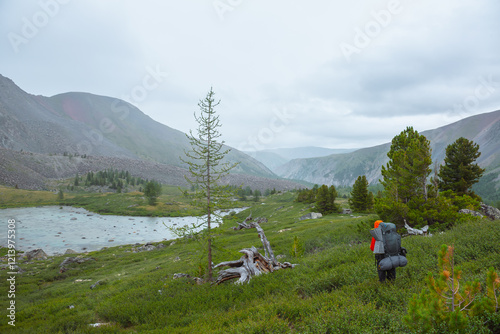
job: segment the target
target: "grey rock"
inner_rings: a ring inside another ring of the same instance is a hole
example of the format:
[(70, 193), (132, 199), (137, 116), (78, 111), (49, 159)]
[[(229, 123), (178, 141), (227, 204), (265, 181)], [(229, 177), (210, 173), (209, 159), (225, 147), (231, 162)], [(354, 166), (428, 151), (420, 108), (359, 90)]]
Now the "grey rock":
[(468, 214), (478, 217), (483, 217), (483, 215), (479, 212), (467, 209), (461, 209), (460, 208), (459, 213), (464, 214)]
[(48, 257), (46, 253), (41, 249), (35, 249), (24, 254), (23, 257), (26, 261), (28, 261), (36, 259), (41, 259), (46, 260)]
[(500, 218), (500, 210), (494, 207), (481, 203), (481, 209), (484, 214), (485, 215), (491, 219), (494, 220), (499, 220)]
[(93, 258), (71, 257), (66, 257), (65, 260), (58, 266), (65, 271), (67, 270), (63, 267), (65, 266), (74, 263), (80, 264), (91, 260), (95, 261), (95, 259)]
[(315, 219), (323, 217), (322, 216), (322, 214), (320, 213), (311, 212), (311, 213), (306, 214), (299, 218), (299, 220)]

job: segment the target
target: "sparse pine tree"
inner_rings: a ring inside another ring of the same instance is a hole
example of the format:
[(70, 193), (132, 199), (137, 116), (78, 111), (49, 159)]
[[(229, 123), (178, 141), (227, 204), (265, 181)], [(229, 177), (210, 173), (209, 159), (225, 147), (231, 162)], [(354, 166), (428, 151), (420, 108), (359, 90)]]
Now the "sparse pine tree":
[(301, 257), (304, 253), (304, 245), (302, 241), (296, 236), (294, 236), (294, 240), (290, 254), (293, 257)]
[(189, 171), (189, 177), (185, 177), (189, 183), (198, 187), (194, 197), (194, 204), (201, 209), (205, 215), (205, 220), (193, 228), (205, 226), (208, 245), (207, 274), (207, 280), (212, 281), (212, 233), (211, 229), (213, 222), (222, 219), (217, 215), (217, 210), (223, 207), (228, 201), (230, 197), (234, 196), (234, 192), (229, 186), (223, 186), (220, 182), (221, 178), (229, 173), (239, 163), (222, 162), (230, 150), (224, 148), (224, 142), (217, 139), (222, 136), (219, 130), (221, 124), (215, 109), (220, 103), (220, 100), (216, 101), (214, 97), (214, 93), (211, 88), (206, 97), (199, 101), (200, 115), (193, 115), (198, 124), (197, 134), (195, 134), (191, 131), (187, 136), (191, 146), (191, 151), (185, 152), (186, 158), (181, 160), (188, 165)]
[[(478, 281), (461, 285), (459, 281), (461, 278), (462, 271), (454, 265), (454, 248), (443, 244), (438, 254), (438, 260), (440, 271), (439, 279), (435, 279), (430, 272), (427, 278), (427, 289), (423, 290), (419, 295), (414, 294), (408, 306), (408, 313), (403, 320), (412, 328), (417, 329), (423, 332), (427, 332), (434, 328), (441, 328), (445, 327), (449, 332), (458, 333), (462, 333), (469, 321), (470, 316), (473, 315), (474, 304), (479, 296), (481, 288)], [(482, 306), (478, 303), (477, 308)]]

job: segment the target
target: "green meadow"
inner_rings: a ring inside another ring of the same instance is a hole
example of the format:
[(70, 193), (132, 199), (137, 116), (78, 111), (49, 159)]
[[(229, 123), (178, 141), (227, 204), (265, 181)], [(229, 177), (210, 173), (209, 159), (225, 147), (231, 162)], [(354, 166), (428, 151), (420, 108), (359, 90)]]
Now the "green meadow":
[(64, 192), (63, 199), (59, 199), (57, 193), (46, 191), (41, 191), (18, 189), (10, 187), (0, 186), (0, 209), (5, 208), (42, 206), (57, 205), (64, 205), (84, 208), (90, 211), (106, 215), (154, 216), (171, 216), (173, 217), (195, 215), (199, 213), (197, 209), (192, 207), (190, 203), (190, 199), (182, 196), (182, 192), (178, 187), (162, 185), (162, 193), (159, 197), (156, 205), (149, 205), (147, 199), (142, 192), (136, 191), (132, 191), (124, 193), (108, 192), (98, 193), (81, 190), (68, 192)]
[[(65, 266), (68, 270), (61, 273), (59, 266), (66, 256), (57, 256), (20, 264), (23, 273), (17, 275), (15, 296), (16, 308), (15, 327), (8, 325), (9, 319), (5, 316), (9, 300), (4, 277), (1, 287), (0, 304), (4, 314), (0, 326), (0, 333), (263, 333), (416, 333), (403, 322), (410, 299), (426, 287), (425, 279), (430, 272), (438, 276), (437, 253), (442, 244), (455, 245), (455, 263), (463, 269), (463, 282), (477, 280), (484, 284), (488, 267), (500, 268), (500, 222), (477, 218), (443, 232), (431, 231), (432, 237), (411, 236), (403, 238), (402, 244), (408, 251), (408, 266), (397, 269), (397, 279), (391, 283), (379, 284), (372, 252), (369, 248), (370, 234), (376, 215), (348, 215), (332, 214), (319, 219), (299, 221), (298, 217), (310, 211), (308, 205), (294, 202), (295, 193), (285, 193), (267, 197), (247, 210), (227, 217), (222, 225), (215, 230), (213, 263), (240, 259), (239, 250), (253, 246), (263, 249), (255, 229), (232, 230), (251, 213), (253, 217), (266, 217), (269, 221), (261, 225), (279, 261), (299, 264), (294, 269), (284, 269), (254, 277), (248, 284), (236, 285), (230, 281), (219, 285), (197, 284), (188, 278), (173, 279), (174, 273), (186, 273), (196, 277), (202, 275), (206, 257), (205, 244), (195, 238), (164, 241), (165, 247), (150, 251), (132, 253), (132, 245), (112, 247), (86, 254), (74, 255), (93, 259)], [(488, 318), (473, 318), (463, 333), (498, 333), (500, 326), (498, 314)], [(297, 258), (291, 255), (294, 239), (301, 243), (305, 252)], [(434, 333), (446, 333), (446, 329), (436, 328)], [(8, 250), (2, 249), (0, 255), (5, 255)]]

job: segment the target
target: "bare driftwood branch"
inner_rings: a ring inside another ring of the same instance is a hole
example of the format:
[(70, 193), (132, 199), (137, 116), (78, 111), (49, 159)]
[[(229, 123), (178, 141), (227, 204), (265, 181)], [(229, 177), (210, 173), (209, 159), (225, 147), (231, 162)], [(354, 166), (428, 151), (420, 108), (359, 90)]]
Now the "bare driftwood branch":
[(408, 235), (417, 235), (430, 236), (432, 235), (428, 232), (429, 226), (427, 225), (420, 229), (413, 228), (408, 225), (406, 221), (405, 222), (405, 228), (407, 229)]
[(254, 246), (238, 251), (244, 255), (239, 260), (222, 262), (217, 265), (213, 268), (228, 267), (230, 268), (220, 271), (216, 280), (214, 283), (219, 284), (230, 279), (239, 278), (235, 283), (240, 284), (248, 282), (253, 276), (257, 276), (263, 273), (267, 273), (284, 268), (292, 268), (297, 265), (288, 263), (290, 262), (281, 263), (277, 262), (269, 242), (266, 237), (264, 231), (260, 225), (263, 222), (267, 222), (267, 218), (259, 218), (259, 220), (248, 223), (252, 218), (250, 214), (243, 223), (239, 223), (238, 227), (234, 229), (239, 230), (245, 228), (256, 228), (264, 248), (265, 252), (264, 257)]

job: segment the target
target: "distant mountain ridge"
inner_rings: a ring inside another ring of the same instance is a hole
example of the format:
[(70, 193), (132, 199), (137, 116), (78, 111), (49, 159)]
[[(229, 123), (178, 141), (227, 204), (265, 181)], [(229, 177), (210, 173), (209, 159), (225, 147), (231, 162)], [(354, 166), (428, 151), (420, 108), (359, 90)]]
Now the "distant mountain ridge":
[[(365, 148), (348, 153), (330, 155), (325, 157), (302, 159), (295, 159), (275, 169), (276, 173), (281, 177), (305, 181), (315, 184), (323, 184), (339, 186), (351, 186), (359, 175), (366, 175), (370, 184), (376, 184), (381, 177), (381, 166), (388, 162), (387, 152), (390, 148), (390, 142), (376, 147)], [(472, 116), (451, 124), (436, 129), (421, 132), (431, 143), (433, 163), (443, 163), (446, 147), (460, 137), (464, 137), (480, 145), (481, 156), (477, 161), (479, 165), (486, 169), (487, 180), (493, 182), (497, 191), (500, 183), (500, 110), (493, 112)]]
[(334, 154), (346, 153), (354, 151), (356, 149), (334, 149), (319, 147), (315, 147), (309, 146), (311, 147), (285, 148), (270, 149), (257, 151), (245, 151), (246, 154), (261, 162), (271, 170), (276, 173), (277, 168), (293, 159), (304, 158), (322, 157)]
[[(179, 157), (184, 155), (184, 150), (190, 150), (190, 145), (185, 134), (153, 120), (131, 104), (119, 99), (86, 93), (64, 93), (52, 97), (36, 96), (26, 93), (11, 80), (0, 75), (0, 147), (13, 150), (47, 154), (61, 154), (66, 153), (82, 156), (96, 156), (138, 159), (180, 167), (184, 166)], [(235, 149), (231, 149), (227, 157), (227, 161), (242, 162), (233, 172), (263, 177), (277, 178), (275, 174), (258, 161)]]

